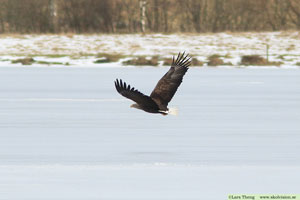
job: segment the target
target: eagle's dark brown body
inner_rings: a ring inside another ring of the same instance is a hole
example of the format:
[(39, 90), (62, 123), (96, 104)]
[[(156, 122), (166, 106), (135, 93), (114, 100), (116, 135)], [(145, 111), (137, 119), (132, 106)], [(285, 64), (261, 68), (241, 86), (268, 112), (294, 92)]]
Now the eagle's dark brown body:
[(134, 101), (137, 104), (134, 104), (130, 107), (138, 108), (150, 113), (160, 113), (166, 115), (169, 110), (167, 106), (176, 92), (182, 81), (183, 77), (187, 71), (191, 63), (190, 58), (184, 53), (181, 54), (179, 53), (176, 61), (173, 56), (173, 61), (171, 67), (167, 73), (161, 78), (152, 92), (150, 96), (145, 95), (129, 85), (128, 85), (120, 79), (115, 81), (115, 86), (117, 90), (121, 95)]

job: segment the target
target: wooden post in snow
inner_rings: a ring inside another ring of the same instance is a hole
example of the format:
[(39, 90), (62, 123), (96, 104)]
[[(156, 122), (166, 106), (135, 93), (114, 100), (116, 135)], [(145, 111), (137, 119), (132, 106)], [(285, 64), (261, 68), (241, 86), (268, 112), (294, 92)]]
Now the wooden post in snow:
[(266, 44), (266, 57), (268, 63), (269, 61), (269, 44)]
[(142, 33), (145, 33), (146, 24), (145, 19), (146, 21), (146, 7), (147, 1), (145, 0), (141, 0), (139, 1), (140, 7), (140, 17), (141, 29)]

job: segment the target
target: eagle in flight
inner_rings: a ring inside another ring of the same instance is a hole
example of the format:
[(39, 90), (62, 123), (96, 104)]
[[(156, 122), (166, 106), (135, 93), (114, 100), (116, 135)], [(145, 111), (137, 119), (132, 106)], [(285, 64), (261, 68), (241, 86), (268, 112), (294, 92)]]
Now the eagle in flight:
[(123, 96), (135, 102), (135, 104), (132, 104), (131, 107), (143, 110), (150, 113), (159, 113), (164, 115), (171, 114), (176, 114), (175, 112), (167, 107), (172, 98), (176, 92), (182, 81), (185, 74), (189, 68), (191, 63), (191, 59), (188, 54), (186, 56), (184, 52), (183, 53), (179, 53), (175, 61), (174, 55), (173, 57), (172, 63), (170, 68), (168, 72), (159, 80), (156, 86), (150, 95), (150, 96), (145, 95), (133, 87), (121, 80), (116, 79), (115, 84), (116, 90)]

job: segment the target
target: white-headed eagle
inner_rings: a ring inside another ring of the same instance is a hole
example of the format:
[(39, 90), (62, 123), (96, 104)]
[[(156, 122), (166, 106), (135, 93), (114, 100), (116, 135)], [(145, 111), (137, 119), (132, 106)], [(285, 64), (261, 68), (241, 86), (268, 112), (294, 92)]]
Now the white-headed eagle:
[(179, 53), (175, 61), (174, 55), (171, 67), (167, 73), (161, 78), (152, 92), (150, 96), (145, 95), (121, 80), (116, 79), (115, 84), (116, 90), (123, 96), (130, 99), (136, 103), (130, 106), (132, 107), (143, 110), (150, 113), (159, 113), (165, 115), (169, 114), (170, 112), (167, 106), (176, 92), (182, 81), (185, 74), (189, 68), (191, 63), (191, 59), (188, 54), (183, 53), (181, 54)]

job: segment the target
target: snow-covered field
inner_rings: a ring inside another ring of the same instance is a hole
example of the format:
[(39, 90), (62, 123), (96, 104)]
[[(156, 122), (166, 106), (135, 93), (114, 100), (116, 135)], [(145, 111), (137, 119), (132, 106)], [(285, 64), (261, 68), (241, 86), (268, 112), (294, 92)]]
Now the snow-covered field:
[[(94, 35), (76, 35), (72, 34), (60, 35), (0, 35), (0, 66), (5, 66), (12, 65), (16, 66), (22, 64), (12, 64), (11, 61), (18, 58), (31, 57), (38, 61), (55, 62), (60, 62), (64, 64), (79, 66), (107, 66), (107, 64), (95, 64), (98, 54), (104, 54), (123, 55), (128, 58), (134, 56), (149, 56), (158, 55), (165, 58), (171, 58), (172, 55), (176, 55), (180, 51), (186, 51), (203, 62), (207, 61), (207, 57), (216, 54), (221, 55), (225, 62), (230, 62), (235, 66), (239, 66), (242, 55), (251, 55), (256, 54), (266, 58), (266, 46), (269, 45), (269, 60), (282, 62), (282, 67), (290, 67), (299, 68), (300, 62), (300, 34), (296, 31), (288, 31), (286, 32), (239, 33), (198, 34), (150, 34), (144, 35), (138, 34), (104, 35), (106, 34)], [(121, 66), (122, 59), (118, 62), (110, 65)]]
[[(183, 84), (169, 106), (179, 108), (179, 116), (164, 116), (145, 113), (129, 107), (131, 102), (123, 98), (115, 91), (113, 83), (115, 78), (121, 78), (148, 95), (158, 80), (169, 69), (164, 67), (149, 67), (139, 68), (117, 67), (98, 68), (92, 67), (16, 67), (0, 67), (0, 199), (61, 200), (103, 200), (139, 200), (144, 199), (151, 200), (226, 199), (229, 193), (299, 193), (300, 177), (300, 69), (272, 68), (191, 68), (186, 75)], [(171, 53), (178, 51), (174, 48)]]

